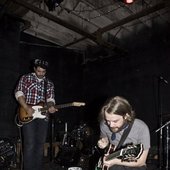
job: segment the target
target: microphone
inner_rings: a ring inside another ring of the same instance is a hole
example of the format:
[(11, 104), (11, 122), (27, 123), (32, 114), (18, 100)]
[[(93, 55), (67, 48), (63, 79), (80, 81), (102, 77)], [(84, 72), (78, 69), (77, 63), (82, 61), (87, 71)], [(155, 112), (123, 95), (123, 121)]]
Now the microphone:
[(163, 81), (164, 83), (168, 84), (168, 81), (165, 79), (163, 78), (165, 77), (159, 76), (159, 79)]

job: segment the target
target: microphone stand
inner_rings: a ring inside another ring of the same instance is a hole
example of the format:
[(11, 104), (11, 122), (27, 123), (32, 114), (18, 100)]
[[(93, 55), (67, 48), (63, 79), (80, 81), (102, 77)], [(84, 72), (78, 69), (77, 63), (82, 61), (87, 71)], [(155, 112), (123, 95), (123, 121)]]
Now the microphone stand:
[[(162, 127), (162, 105), (160, 89), (161, 80), (162, 79), (158, 78), (158, 110), (159, 122), (159, 126)], [(162, 156), (163, 158), (162, 152), (163, 154), (162, 143), (162, 128), (159, 128), (156, 132), (160, 131), (159, 138), (159, 156), (158, 154), (159, 160), (159, 169), (161, 170), (163, 165), (163, 160)]]
[[(169, 126), (166, 126), (166, 170), (169, 170), (170, 166), (169, 168), (169, 138), (170, 140), (169, 133)], [(169, 122), (170, 122), (170, 121), (169, 120)], [(168, 122), (168, 124), (169, 124), (169, 123)]]
[(159, 138), (159, 156), (158, 154), (159, 158), (159, 169), (162, 170), (163, 166), (163, 141), (162, 143), (163, 135), (162, 128), (164, 127), (163, 122), (162, 107), (162, 102), (161, 98), (162, 100), (161, 91), (161, 83), (168, 84), (168, 81), (166, 80), (161, 76), (159, 76), (158, 79), (158, 108), (159, 124), (160, 128), (157, 130), (156, 131), (156, 132), (160, 131)]
[(162, 129), (166, 126), (170, 124), (170, 121), (167, 122), (155, 131), (156, 132), (160, 131)]
[(155, 131), (155, 132), (162, 131), (163, 128), (166, 127), (166, 165), (165, 169), (168, 170), (169, 170), (169, 138), (170, 140), (169, 133), (169, 126), (168, 126), (170, 123), (170, 121), (167, 122)]

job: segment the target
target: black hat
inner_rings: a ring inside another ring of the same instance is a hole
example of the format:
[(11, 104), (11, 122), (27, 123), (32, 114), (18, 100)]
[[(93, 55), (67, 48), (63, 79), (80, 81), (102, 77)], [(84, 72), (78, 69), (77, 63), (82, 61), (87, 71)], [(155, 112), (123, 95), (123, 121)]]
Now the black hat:
[(45, 69), (49, 68), (48, 67), (48, 62), (44, 60), (39, 59), (35, 59), (34, 61), (34, 65), (35, 67), (39, 66)]

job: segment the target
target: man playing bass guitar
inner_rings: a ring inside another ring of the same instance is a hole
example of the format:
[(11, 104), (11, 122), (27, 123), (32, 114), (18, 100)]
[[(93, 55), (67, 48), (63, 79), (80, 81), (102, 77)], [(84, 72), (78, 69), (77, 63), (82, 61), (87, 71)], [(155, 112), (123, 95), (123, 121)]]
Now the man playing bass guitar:
[[(118, 146), (124, 131), (131, 126), (130, 132), (129, 132), (122, 145), (122, 147), (128, 145), (132, 144), (133, 145), (131, 146), (136, 145), (133, 149), (135, 149), (137, 145), (138, 146), (142, 146), (143, 148), (136, 157), (132, 153), (130, 157), (129, 154), (115, 157), (114, 158), (110, 158), (108, 159), (111, 149), (109, 149), (109, 152), (104, 156), (102, 160), (101, 169), (106, 170), (104, 169), (113, 170), (146, 170), (146, 161), (148, 153), (150, 146), (150, 133), (148, 127), (142, 120), (138, 119), (135, 118), (135, 114), (131, 106), (128, 101), (124, 98), (119, 96), (117, 96), (107, 100), (101, 110), (100, 115), (99, 113), (100, 129), (100, 138), (98, 141), (98, 147), (102, 149), (106, 148), (109, 144), (115, 146), (113, 153), (117, 151), (116, 147)], [(124, 152), (118, 152), (122, 154)], [(128, 146), (127, 149), (128, 151)]]

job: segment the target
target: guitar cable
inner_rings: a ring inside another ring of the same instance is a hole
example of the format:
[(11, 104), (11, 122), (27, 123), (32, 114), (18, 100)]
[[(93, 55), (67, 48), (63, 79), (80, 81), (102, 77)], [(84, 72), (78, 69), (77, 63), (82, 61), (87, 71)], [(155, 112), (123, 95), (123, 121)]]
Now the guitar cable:
[(15, 123), (19, 128), (23, 126), (23, 124), (19, 121), (18, 116), (16, 113), (15, 119)]

